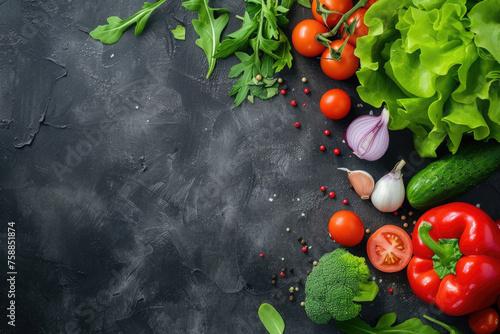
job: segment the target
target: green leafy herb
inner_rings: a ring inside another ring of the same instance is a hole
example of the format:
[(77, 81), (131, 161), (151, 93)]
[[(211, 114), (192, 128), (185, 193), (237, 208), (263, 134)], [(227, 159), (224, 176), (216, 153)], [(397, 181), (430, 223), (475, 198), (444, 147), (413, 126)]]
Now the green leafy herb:
[[(282, 29), (289, 21), (286, 16), (294, 1), (286, 0), (245, 0), (246, 8), (241, 28), (227, 36), (218, 48), (214, 58), (224, 58), (230, 55), (235, 54), (241, 62), (233, 66), (230, 71), (229, 78), (238, 78), (229, 94), (235, 97), (235, 105), (241, 104), (246, 97), (251, 103), (255, 97), (266, 99), (278, 94), (278, 83), (273, 78), (274, 74), (282, 70), (287, 66), (291, 67), (293, 58), (290, 52), (291, 48), (289, 41)], [(260, 81), (254, 80), (257, 75), (261, 75), (265, 79)]]
[(359, 333), (372, 334), (402, 333), (409, 334), (439, 334), (439, 332), (428, 325), (424, 325), (420, 319), (414, 318), (408, 320), (395, 326), (391, 326), (395, 323), (397, 317), (395, 312), (382, 315), (375, 327), (372, 327), (358, 317), (345, 321), (336, 321), (335, 326), (340, 330), (348, 334), (361, 334)]
[(437, 148), (445, 141), (451, 152), (456, 153), (463, 136), (472, 136), (478, 141), (494, 139), (500, 142), (500, 50), (498, 39), (500, 32), (499, 14), (500, 0), (469, 1), (465, 0), (436, 0), (416, 1), (380, 0), (367, 11), (363, 21), (369, 26), (369, 34), (357, 40), (356, 55), (360, 58), (361, 68), (357, 73), (360, 84), (358, 92), (362, 100), (376, 107), (386, 106), (390, 114), (389, 129), (394, 130), (409, 129), (413, 132), (415, 148), (422, 157), (435, 157)]
[(311, 4), (310, 0), (297, 0), (297, 3), (307, 8), (311, 8)]
[[(181, 3), (185, 8), (191, 11), (198, 11), (198, 20), (194, 20), (192, 21), (194, 29), (200, 37), (195, 43), (205, 52), (209, 65), (209, 69), (206, 77), (208, 78), (211, 74), (215, 66), (216, 58), (213, 57), (216, 50), (220, 43), (220, 37), (229, 20), (228, 10), (224, 8), (213, 8), (209, 7), (208, 0), (191, 0)], [(215, 12), (221, 12), (222, 14), (215, 18)]]
[(173, 30), (172, 29), (172, 33), (175, 39), (181, 40), (185, 40), (186, 30), (185, 32), (185, 27), (180, 25), (176, 25), (178, 26)]
[(461, 330), (454, 326), (449, 325), (431, 317), (426, 315), (423, 315), (424, 318), (440, 326), (446, 330), (451, 334), (463, 334), (463, 332)]
[(116, 16), (112, 16), (107, 19), (108, 25), (100, 25), (89, 33), (93, 39), (99, 40), (105, 44), (112, 44), (118, 41), (125, 30), (131, 25), (136, 24), (135, 31), (135, 35), (137, 36), (141, 34), (146, 24), (148, 19), (153, 11), (167, 0), (160, 0), (153, 4), (145, 2), (141, 10), (129, 18), (123, 20)]
[(274, 307), (269, 304), (265, 303), (259, 307), (258, 314), (261, 321), (267, 330), (271, 334), (282, 334), (284, 331), (285, 325), (283, 320), (281, 316)]

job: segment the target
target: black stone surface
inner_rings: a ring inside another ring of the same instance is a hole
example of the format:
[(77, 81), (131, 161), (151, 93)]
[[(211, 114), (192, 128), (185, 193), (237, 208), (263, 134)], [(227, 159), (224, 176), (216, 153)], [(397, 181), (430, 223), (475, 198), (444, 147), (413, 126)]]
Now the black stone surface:
[[(140, 9), (141, 1), (0, 0), (0, 196), (1, 250), (0, 333), (266, 333), (256, 313), (261, 303), (270, 303), (283, 315), (287, 333), (339, 333), (332, 323), (320, 326), (311, 322), (300, 305), (305, 291), (295, 280), (305, 281), (312, 260), (337, 247), (327, 233), (327, 221), (336, 210), (351, 209), (373, 230), (385, 224), (404, 225), (400, 216), (379, 213), (369, 202), (360, 200), (350, 187), (345, 174), (336, 167), (367, 170), (378, 180), (402, 157), (408, 162), (404, 170), (406, 182), (429, 162), (415, 154), (410, 132), (392, 132), (389, 152), (378, 162), (365, 162), (352, 155), (342, 141), (346, 126), (356, 117), (376, 109), (362, 103), (356, 93), (356, 78), (341, 82), (328, 79), (321, 72), (318, 61), (296, 55), (291, 69), (281, 73), (288, 94), (235, 107), (229, 93), (233, 80), (228, 78), (229, 68), (237, 62), (234, 57), (219, 61), (211, 78), (206, 79), (207, 64), (204, 52), (195, 45), (196, 36), (190, 21), (197, 15), (182, 8), (181, 1), (168, 1), (153, 14), (140, 38), (128, 29), (116, 45), (104, 45), (90, 38), (88, 32), (112, 15), (127, 17)], [(362, 317), (373, 324), (384, 312), (398, 312), (398, 321), (427, 314), (468, 331), (465, 317), (448, 317), (435, 308), (413, 297), (405, 273), (387, 274), (372, 270), (381, 291), (374, 302), (363, 306)], [(16, 239), (16, 328), (7, 325), (7, 224), (15, 221)], [(350, 114), (340, 122), (326, 119), (318, 109), (319, 98), (327, 89), (344, 88), (354, 100)], [(459, 199), (477, 204), (494, 218), (500, 218), (500, 173)], [(212, 6), (229, 8), (231, 12), (226, 34), (237, 29), (244, 6), (243, 1), (213, 1)], [(293, 6), (288, 36), (296, 23), (311, 16), (309, 9)], [(187, 27), (186, 41), (177, 41), (169, 32), (179, 24)], [(359, 246), (350, 249), (355, 255), (364, 256), (367, 236)], [(302, 236), (311, 248), (305, 255), (296, 237)], [(285, 266), (287, 275), (271, 285), (272, 274), (278, 274)], [(333, 200), (318, 189), (323, 185), (338, 194)], [(294, 302), (289, 302), (289, 287), (299, 287)], [(342, 150), (340, 157), (331, 153), (336, 146)], [(291, 107), (291, 99), (298, 100), (299, 106)], [(319, 145), (326, 145), (328, 151), (320, 152)], [(322, 133), (326, 128), (332, 132), (328, 137)], [(418, 213), (406, 220), (411, 223)]]

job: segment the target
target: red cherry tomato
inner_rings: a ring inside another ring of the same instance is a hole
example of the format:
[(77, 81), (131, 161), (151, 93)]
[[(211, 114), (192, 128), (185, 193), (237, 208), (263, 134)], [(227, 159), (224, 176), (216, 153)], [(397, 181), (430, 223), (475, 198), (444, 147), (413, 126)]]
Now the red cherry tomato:
[[(343, 80), (348, 78), (352, 76), (357, 71), (360, 62), (358, 57), (354, 55), (354, 47), (347, 42), (342, 51), (341, 60), (338, 61), (331, 58), (330, 51), (329, 49), (325, 49), (321, 56), (320, 65), (324, 73), (329, 77), (336, 80)], [(330, 45), (331, 48), (335, 50), (339, 50), (342, 45), (344, 41), (342, 40), (334, 40)]]
[[(352, 0), (319, 0), (320, 3), (323, 4), (326, 10), (335, 11), (343, 14), (349, 11), (353, 6)], [(317, 0), (313, 0), (311, 8), (315, 19), (322, 24), (327, 26), (331, 29), (337, 24), (342, 16), (341, 14), (335, 14), (333, 13), (328, 15), (326, 25), (322, 15), (317, 13)]]
[(378, 1), (379, 0), (370, 0), (366, 3), (365, 8), (367, 9), (371, 7), (374, 3)]
[(306, 19), (298, 23), (295, 27), (292, 33), (292, 43), (297, 52), (302, 55), (308, 57), (312, 57), (317, 56), (323, 52), (327, 48), (323, 45), (322, 45), (316, 41), (316, 35), (321, 33), (325, 33), (329, 31), (328, 28), (323, 25), (315, 20), (310, 19)]
[(320, 109), (325, 116), (331, 119), (338, 120), (343, 118), (349, 113), (351, 106), (351, 100), (348, 94), (344, 90), (340, 89), (331, 89), (324, 93), (320, 100)]
[(369, 259), (372, 265), (380, 271), (389, 273), (399, 271), (405, 268), (411, 259), (413, 249), (412, 242), (408, 234), (401, 228), (394, 225), (385, 225), (375, 231), (368, 240), (367, 245), (367, 251)]
[[(347, 24), (351, 25), (356, 21), (355, 29), (353, 34), (349, 36), (348, 43), (354, 46), (356, 46), (357, 37), (361, 37), (367, 35), (369, 30), (368, 26), (365, 25), (364, 20), (364, 16), (367, 10), (366, 8), (360, 8), (354, 12), (347, 20)], [(341, 29), (343, 33), (343, 39), (346, 39), (348, 35), (344, 30), (344, 24), (342, 24)]]
[(476, 334), (490, 334), (496, 331), (498, 327), (499, 321), (499, 316), (498, 312), (494, 309), (490, 307), (469, 314), (468, 319), (468, 323), (471, 330)]
[(343, 246), (348, 247), (354, 246), (360, 243), (363, 238), (364, 234), (364, 226), (359, 216), (352, 212), (347, 210), (342, 210), (337, 212), (330, 218), (328, 228), (331, 237), (338, 243)]

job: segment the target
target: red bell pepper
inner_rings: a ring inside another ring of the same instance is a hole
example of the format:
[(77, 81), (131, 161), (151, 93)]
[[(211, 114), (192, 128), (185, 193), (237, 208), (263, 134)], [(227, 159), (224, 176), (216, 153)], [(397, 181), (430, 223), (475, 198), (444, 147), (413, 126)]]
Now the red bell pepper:
[(435, 305), (444, 313), (455, 316), (464, 315), (492, 305), (500, 294), (500, 226), (482, 210), (470, 204), (458, 202), (454, 202), (431, 209), (423, 214), (415, 226), (412, 237), (413, 250), (414, 256), (408, 265), (407, 272), (410, 285), (416, 296), (428, 303)]

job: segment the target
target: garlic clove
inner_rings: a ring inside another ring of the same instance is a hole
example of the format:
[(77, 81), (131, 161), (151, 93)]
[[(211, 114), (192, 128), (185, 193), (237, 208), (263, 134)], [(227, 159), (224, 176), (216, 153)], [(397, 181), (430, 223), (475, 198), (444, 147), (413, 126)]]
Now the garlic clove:
[(348, 178), (356, 193), (363, 199), (369, 199), (374, 189), (375, 183), (374, 179), (368, 172), (360, 170), (351, 171), (346, 168), (337, 168), (340, 170), (346, 171), (348, 174)]
[(405, 160), (401, 160), (396, 165), (391, 172), (385, 175), (378, 180), (375, 185), (375, 188), (371, 196), (372, 203), (380, 212), (393, 212), (399, 209), (403, 203), (405, 198), (405, 188), (403, 180), (401, 170), (405, 164)]

